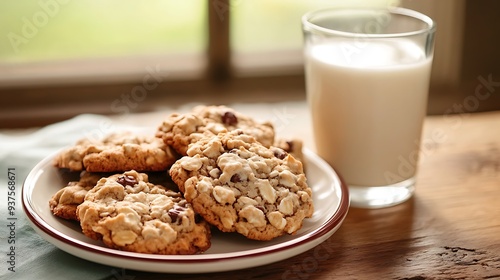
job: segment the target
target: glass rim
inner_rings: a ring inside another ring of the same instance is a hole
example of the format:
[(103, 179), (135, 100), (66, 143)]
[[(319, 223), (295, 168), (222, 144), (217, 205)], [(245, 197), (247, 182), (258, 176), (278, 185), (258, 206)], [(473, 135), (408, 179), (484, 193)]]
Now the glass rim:
[[(321, 32), (325, 34), (334, 35), (345, 37), (358, 37), (361, 35), (370, 38), (385, 38), (406, 37), (425, 34), (428, 33), (430, 34), (435, 32), (436, 24), (429, 16), (411, 9), (396, 7), (389, 8), (328, 8), (311, 11), (303, 15), (301, 19), (304, 32), (305, 31), (313, 31), (313, 30)], [(376, 34), (342, 31), (323, 27), (311, 22), (311, 21), (315, 16), (332, 11), (364, 11), (373, 12), (382, 11), (391, 14), (399, 15), (414, 18), (428, 25), (426, 27), (414, 31), (400, 32), (396, 33)]]

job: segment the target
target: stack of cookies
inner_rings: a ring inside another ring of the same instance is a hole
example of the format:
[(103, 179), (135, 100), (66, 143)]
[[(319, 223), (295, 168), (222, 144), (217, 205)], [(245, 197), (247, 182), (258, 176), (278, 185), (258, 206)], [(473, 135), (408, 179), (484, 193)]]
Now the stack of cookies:
[[(194, 254), (204, 252), (210, 247), (211, 230), (217, 229), (223, 232), (236, 232), (254, 240), (270, 240), (285, 234), (293, 234), (302, 227), (303, 220), (313, 215), (312, 191), (307, 184), (301, 159), (301, 141), (276, 140), (273, 126), (269, 123), (260, 123), (230, 108), (223, 106), (197, 106), (190, 113), (169, 115), (161, 124), (155, 135), (147, 136), (126, 132), (112, 134), (98, 141), (82, 140), (59, 154), (54, 161), (56, 167), (74, 172), (81, 172), (79, 180), (70, 182), (53, 196), (49, 203), (52, 213), (61, 218), (79, 221), (83, 234), (99, 241), (112, 248), (135, 252), (157, 254)], [(152, 182), (151, 176), (163, 175), (164, 183)]]

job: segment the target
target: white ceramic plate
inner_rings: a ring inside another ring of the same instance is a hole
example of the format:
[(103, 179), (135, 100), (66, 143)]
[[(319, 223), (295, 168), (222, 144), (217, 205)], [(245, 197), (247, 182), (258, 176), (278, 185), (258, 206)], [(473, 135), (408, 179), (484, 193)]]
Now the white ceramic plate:
[(49, 157), (37, 164), (27, 177), (22, 190), (23, 204), (24, 210), (34, 229), (46, 240), (64, 251), (84, 259), (103, 264), (135, 270), (168, 273), (201, 273), (234, 270), (258, 266), (282, 260), (304, 252), (320, 244), (332, 235), (341, 225), (347, 213), (349, 206), (349, 197), (347, 187), (329, 165), (311, 151), (304, 150), (308, 182), (313, 191), (313, 198), (315, 209), (313, 217), (305, 220), (302, 228), (294, 235), (283, 236), (272, 240), (263, 242), (250, 240), (236, 233), (222, 233), (217, 231), (213, 233), (211, 248), (202, 254), (194, 255), (161, 255), (134, 253), (107, 248), (99, 241), (92, 240), (83, 235), (77, 223), (63, 220), (53, 216), (48, 206), (48, 202), (53, 194), (59, 189), (66, 184), (60, 173), (52, 164), (53, 157)]

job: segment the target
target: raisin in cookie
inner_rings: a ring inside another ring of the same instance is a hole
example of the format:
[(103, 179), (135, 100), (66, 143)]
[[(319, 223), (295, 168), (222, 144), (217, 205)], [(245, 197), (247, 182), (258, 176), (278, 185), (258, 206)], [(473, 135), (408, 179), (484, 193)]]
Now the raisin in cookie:
[(159, 139), (153, 136), (149, 136), (137, 135), (130, 132), (120, 132), (111, 134), (101, 140), (82, 139), (73, 146), (61, 152), (55, 159), (55, 166), (61, 168), (66, 168), (75, 171), (85, 170), (91, 172), (122, 172), (127, 170), (152, 171), (159, 171), (168, 169), (178, 157), (174, 150)]
[(65, 219), (73, 220), (77, 220), (76, 210), (77, 206), (82, 203), (87, 192), (95, 186), (97, 182), (102, 176), (99, 174), (84, 172), (83, 171), (79, 181), (72, 181), (53, 195), (49, 202), (50, 209), (55, 216)]
[(293, 234), (302, 227), (304, 219), (312, 216), (313, 212), (312, 190), (308, 187), (301, 162), (281, 149), (276, 147), (267, 148), (258, 142), (251, 136), (245, 134), (241, 131), (235, 130), (212, 137), (208, 137), (190, 145), (187, 154), (176, 162), (169, 171), (172, 178), (186, 198), (193, 206), (196, 212), (223, 232), (237, 232), (251, 239), (260, 240), (269, 240), (287, 233)]
[(247, 134), (254, 136), (260, 142), (267, 147), (271, 146), (274, 141), (274, 129), (271, 123), (267, 122), (261, 123), (226, 106), (202, 106), (195, 106), (191, 112), (184, 114), (173, 113), (167, 117), (159, 127), (156, 135), (164, 140), (166, 144), (174, 147), (178, 153), (185, 155), (189, 144), (193, 143), (207, 135), (216, 135), (221, 132), (231, 131), (237, 129), (241, 129)]
[(210, 229), (206, 222), (196, 217), (191, 205), (183, 198), (181, 193), (166, 189), (161, 186), (149, 183), (147, 174), (132, 171), (127, 172), (100, 179), (96, 186), (88, 192), (83, 203), (77, 207), (77, 213), (83, 233), (87, 236), (97, 240), (101, 239), (109, 247), (132, 252), (156, 254), (193, 254), (207, 250), (210, 246)]
[(293, 157), (302, 162), (303, 166), (305, 164), (303, 152), (303, 144), (302, 140), (296, 138), (288, 139), (280, 138), (275, 141), (274, 146), (282, 149), (293, 156)]

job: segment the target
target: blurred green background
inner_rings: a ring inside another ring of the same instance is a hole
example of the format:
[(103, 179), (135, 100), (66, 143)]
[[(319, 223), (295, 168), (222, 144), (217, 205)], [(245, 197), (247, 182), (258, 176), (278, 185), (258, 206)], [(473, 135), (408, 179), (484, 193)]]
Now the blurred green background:
[(13, 62), (68, 59), (73, 58), (102, 57), (173, 52), (197, 52), (202, 50), (205, 43), (205, 19), (206, 1), (200, 0), (181, 1), (163, 0), (134, 1), (130, 0), (105, 0), (74, 1), (42, 0), (37, 1), (28, 0), (24, 1), (0, 1), (0, 60)]
[[(205, 0), (187, 0), (183, 1), (163, 0), (134, 1), (130, 0), (93, 0), (83, 1), (61, 0), (26, 0), (22, 1), (0, 1), (0, 62), (15, 63), (72, 59), (83, 59), (91, 57), (103, 57), (158, 54), (167, 53), (199, 53), (204, 52), (207, 40), (207, 5), (218, 3)], [(247, 52), (286, 48), (292, 49), (301, 47), (300, 17), (309, 10), (325, 7), (351, 5), (385, 6), (396, 1), (378, 0), (242, 0), (232, 0), (229, 5), (231, 9), (231, 42), (233, 50)], [(221, 14), (220, 20), (226, 20), (225, 16)], [(228, 7), (221, 6), (221, 12)]]

